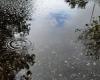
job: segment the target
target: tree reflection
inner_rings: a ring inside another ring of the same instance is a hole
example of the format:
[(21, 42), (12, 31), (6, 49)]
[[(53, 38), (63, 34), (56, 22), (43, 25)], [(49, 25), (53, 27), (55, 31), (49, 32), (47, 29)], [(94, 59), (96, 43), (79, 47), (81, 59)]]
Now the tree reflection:
[(85, 45), (84, 51), (85, 49), (85, 51), (88, 56), (95, 57), (97, 59), (99, 59), (100, 53), (99, 55), (100, 51), (100, 15), (98, 19), (93, 18), (93, 20), (91, 24), (86, 24), (87, 28), (84, 30), (82, 30), (82, 32), (78, 39), (82, 41), (81, 42)]
[[(29, 47), (31, 43), (25, 38), (29, 33), (30, 27), (29, 29), (29, 24), (27, 24), (27, 20), (32, 20), (28, 18), (27, 14), (25, 14), (22, 12), (24, 15), (17, 15), (19, 14), (9, 12), (9, 10), (0, 8), (0, 80), (15, 80), (15, 77), (17, 73), (23, 69), (26, 69), (27, 70), (26, 75), (23, 75), (24, 80), (30, 80), (30, 76), (28, 76), (32, 74), (30, 70), (30, 66), (34, 64), (35, 63), (34, 58), (35, 60), (35, 55), (33, 54), (29, 54), (28, 51), (28, 47)], [(18, 38), (14, 35), (18, 35), (19, 33), (19, 37)]]
[(77, 6), (80, 8), (85, 8), (85, 7), (88, 2), (84, 0), (64, 0), (68, 3), (69, 3), (70, 6), (71, 4), (71, 8), (75, 8)]
[(12, 32), (10, 34), (13, 32), (22, 32), (26, 33), (27, 32), (28, 33), (29, 32), (29, 28), (28, 25), (30, 24), (26, 24), (26, 20), (28, 19), (26, 13), (24, 16), (20, 16), (13, 13), (11, 14), (9, 11), (5, 10), (0, 10), (0, 16), (1, 14), (0, 21), (0, 25), (1, 27), (0, 28), (8, 31), (8, 32)]

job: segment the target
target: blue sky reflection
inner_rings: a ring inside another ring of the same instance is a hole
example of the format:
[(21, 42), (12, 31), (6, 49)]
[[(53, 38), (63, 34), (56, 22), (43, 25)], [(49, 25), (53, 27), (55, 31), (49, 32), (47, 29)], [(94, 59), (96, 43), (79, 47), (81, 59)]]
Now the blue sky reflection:
[(63, 24), (67, 21), (65, 20), (69, 20), (71, 18), (70, 14), (66, 13), (68, 12), (62, 11), (58, 11), (60, 12), (53, 12), (49, 14), (51, 19), (52, 20), (56, 22), (56, 25), (61, 27), (65, 25)]

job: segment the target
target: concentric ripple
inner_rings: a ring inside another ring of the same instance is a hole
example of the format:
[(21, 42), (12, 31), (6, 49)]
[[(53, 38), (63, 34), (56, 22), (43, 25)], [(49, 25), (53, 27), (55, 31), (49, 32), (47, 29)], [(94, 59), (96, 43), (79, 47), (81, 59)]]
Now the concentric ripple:
[(6, 48), (12, 50), (19, 50), (31, 48), (29, 47), (32, 45), (31, 41), (30, 41), (27, 39), (23, 39), (17, 38), (19, 39), (7, 39), (6, 42)]

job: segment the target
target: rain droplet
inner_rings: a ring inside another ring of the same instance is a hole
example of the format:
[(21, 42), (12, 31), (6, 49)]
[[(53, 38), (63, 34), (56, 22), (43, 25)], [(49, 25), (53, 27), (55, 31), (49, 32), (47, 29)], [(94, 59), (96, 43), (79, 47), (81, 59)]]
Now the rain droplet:
[(62, 77), (62, 74), (57, 75), (60, 77)]
[(96, 64), (96, 62), (93, 62), (94, 67)]
[(65, 64), (69, 62), (67, 60), (63, 61), (65, 62)]
[(90, 63), (85, 64), (88, 66), (90, 66)]

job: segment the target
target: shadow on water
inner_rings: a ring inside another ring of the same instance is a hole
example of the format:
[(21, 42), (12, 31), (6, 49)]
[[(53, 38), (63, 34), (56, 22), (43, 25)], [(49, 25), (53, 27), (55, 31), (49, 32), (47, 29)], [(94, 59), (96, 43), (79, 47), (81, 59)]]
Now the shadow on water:
[[(25, 79), (26, 80), (30, 80), (31, 76), (30, 66), (34, 64), (35, 63), (34, 58), (35, 60), (35, 54), (29, 53), (29, 48), (31, 48), (31, 43), (26, 37), (29, 33), (30, 30), (29, 25), (31, 25), (26, 22), (30, 20), (32, 20), (28, 17), (27, 12), (25, 15), (24, 9), (22, 9), (20, 10), (21, 14), (20, 12), (21, 15), (20, 15), (16, 13), (12, 13), (7, 9), (3, 9), (1, 5), (0, 8), (0, 80), (21, 80), (21, 78)], [(19, 79), (18, 76), (15, 76), (23, 69), (25, 70), (25, 74), (23, 74)]]

